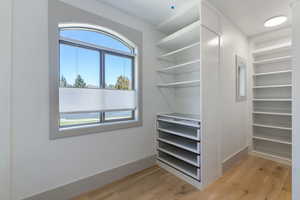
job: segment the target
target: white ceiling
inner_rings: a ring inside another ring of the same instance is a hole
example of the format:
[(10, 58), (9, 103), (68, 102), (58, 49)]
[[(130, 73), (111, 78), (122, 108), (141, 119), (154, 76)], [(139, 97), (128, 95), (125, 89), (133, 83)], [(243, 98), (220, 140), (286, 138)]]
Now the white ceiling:
[(282, 27), (289, 25), (291, 22), (291, 16), (290, 12), (289, 5), (290, 0), (208, 0), (220, 10), (236, 24), (246, 35), (250, 36), (276, 29), (280, 28), (280, 27), (272, 28), (265, 28), (263, 25), (266, 20), (274, 16), (283, 15), (287, 15), (289, 18), (288, 22), (282, 25)]
[[(281, 27), (289, 25), (291, 20), (290, 19), (289, 0), (208, 0), (220, 10), (247, 35), (250, 36), (265, 32), (273, 29), (271, 28), (265, 28), (263, 25), (265, 20), (273, 16), (282, 15), (286, 15), (289, 17), (289, 21)], [(108, 4), (125, 12), (138, 17), (152, 24), (157, 25), (161, 23), (172, 15), (180, 10), (185, 8), (198, 1), (199, 0), (176, 0), (176, 7), (175, 11), (170, 8), (171, 4), (175, 0), (97, 0), (101, 2)]]
[(125, 12), (138, 17), (154, 25), (157, 25), (161, 23), (172, 15), (179, 10), (183, 9), (198, 1), (199, 0), (176, 0), (176, 9), (174, 10), (171, 9), (172, 2), (174, 2), (174, 0), (99, 0), (97, 1), (102, 2), (108, 4)]

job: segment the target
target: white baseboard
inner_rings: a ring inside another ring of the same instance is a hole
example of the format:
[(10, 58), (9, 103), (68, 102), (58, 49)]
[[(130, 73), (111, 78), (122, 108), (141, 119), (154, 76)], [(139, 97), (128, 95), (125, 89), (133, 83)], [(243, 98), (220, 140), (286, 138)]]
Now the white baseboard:
[(242, 159), (246, 157), (249, 153), (249, 147), (247, 146), (243, 148), (242, 149), (226, 158), (222, 163), (222, 168), (223, 174), (233, 167), (236, 163), (237, 163)]
[(41, 193), (25, 199), (23, 200), (65, 200), (70, 199), (79, 195), (83, 193), (97, 189), (118, 180), (135, 173), (143, 170), (152, 166), (156, 165), (156, 157), (155, 155), (133, 162), (116, 168), (84, 179), (66, 185), (58, 188)]

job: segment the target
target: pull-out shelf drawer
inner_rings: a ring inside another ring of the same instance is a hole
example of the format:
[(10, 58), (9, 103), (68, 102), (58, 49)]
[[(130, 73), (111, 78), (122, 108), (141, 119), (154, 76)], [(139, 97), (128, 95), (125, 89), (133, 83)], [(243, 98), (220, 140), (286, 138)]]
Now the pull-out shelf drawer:
[(158, 151), (164, 152), (165, 153), (176, 158), (194, 166), (199, 167), (200, 167), (200, 162), (201, 162), (200, 158), (200, 154), (199, 154), (184, 150), (175, 146), (159, 141), (158, 144), (158, 148), (157, 146)]
[(201, 176), (200, 167), (197, 167), (189, 164), (172, 156), (161, 151), (158, 151), (158, 160), (164, 163), (186, 175), (191, 177), (196, 180), (199, 181), (201, 180)]

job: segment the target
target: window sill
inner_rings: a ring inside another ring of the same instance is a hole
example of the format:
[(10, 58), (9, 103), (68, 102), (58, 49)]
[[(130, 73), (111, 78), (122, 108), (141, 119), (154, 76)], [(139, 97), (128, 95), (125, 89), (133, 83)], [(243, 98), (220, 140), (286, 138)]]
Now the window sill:
[(99, 124), (87, 125), (79, 127), (74, 127), (62, 128), (55, 132), (50, 134), (50, 139), (52, 140), (70, 137), (82, 136), (90, 134), (98, 134), (103, 132), (116, 131), (118, 130), (131, 128), (138, 127), (142, 126), (142, 121), (140, 120), (132, 120), (130, 121), (112, 122), (108, 122), (104, 124)]

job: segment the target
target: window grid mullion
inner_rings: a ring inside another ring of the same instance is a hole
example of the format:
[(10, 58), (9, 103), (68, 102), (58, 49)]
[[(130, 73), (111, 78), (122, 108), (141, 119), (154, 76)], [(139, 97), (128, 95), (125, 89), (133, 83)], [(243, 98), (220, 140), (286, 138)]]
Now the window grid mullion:
[[(99, 73), (100, 87), (101, 89), (105, 88), (104, 73), (104, 52), (101, 50), (99, 50), (100, 56), (99, 60), (100, 59), (99, 65), (101, 66), (99, 66), (100, 70), (99, 69), (100, 75)], [(104, 123), (104, 112), (100, 112), (100, 123)]]

